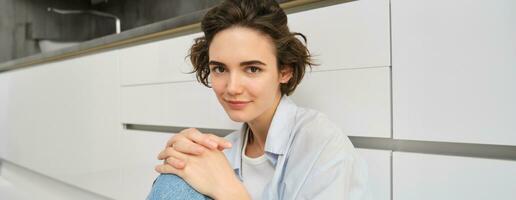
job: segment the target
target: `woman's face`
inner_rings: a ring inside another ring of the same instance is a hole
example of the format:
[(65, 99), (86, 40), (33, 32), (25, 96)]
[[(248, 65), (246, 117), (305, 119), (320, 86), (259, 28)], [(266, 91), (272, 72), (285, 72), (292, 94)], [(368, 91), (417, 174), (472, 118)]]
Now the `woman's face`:
[(281, 98), (280, 83), (287, 83), (292, 74), (290, 68), (278, 72), (274, 45), (268, 36), (249, 28), (237, 27), (232, 27), (219, 32), (214, 37), (209, 48), (209, 57), (210, 79), (211, 85), (220, 103), (231, 119), (237, 122), (250, 122), (258, 118), (272, 109), (276, 109), (272, 106)]

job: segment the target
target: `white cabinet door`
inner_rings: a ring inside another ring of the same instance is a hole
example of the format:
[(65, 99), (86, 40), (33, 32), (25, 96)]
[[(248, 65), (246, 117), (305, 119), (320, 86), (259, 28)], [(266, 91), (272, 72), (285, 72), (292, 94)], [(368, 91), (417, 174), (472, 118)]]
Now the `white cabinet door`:
[(151, 189), (153, 181), (160, 174), (154, 171), (154, 167), (164, 162), (159, 160), (156, 157), (165, 146), (169, 138), (170, 138), (175, 134), (170, 134), (164, 133), (143, 131), (129, 130), (124, 130), (121, 138), (121, 143), (122, 149), (120, 167), (121, 165), (122, 182), (120, 190), (123, 191), (119, 199), (128, 200), (140, 200), (145, 199)]
[(9, 92), (9, 82), (11, 74), (6, 72), (2, 73), (0, 73), (0, 159), (5, 158), (6, 154), (5, 154), (8, 141), (7, 140), (7, 121), (8, 113), (7, 111), (9, 107), (9, 100), (8, 96)]
[(241, 125), (230, 120), (211, 89), (195, 81), (188, 82), (161, 84), (152, 85), (123, 87), (121, 93), (121, 103), (122, 107), (121, 114), (121, 119), (123, 123), (133, 124), (154, 125), (163, 125), (177, 127), (189, 127), (219, 129), (239, 129)]
[(393, 200), (433, 200), (437, 199), (444, 200), (455, 200), (459, 199), (478, 200), (492, 199), (503, 200), (513, 200), (516, 195), (515, 185), (516, 175), (516, 161), (473, 158), (453, 156), (432, 155), (424, 154), (394, 152), (393, 157)]
[(189, 58), (186, 57), (190, 48), (193, 43), (194, 39), (203, 35), (200, 33), (196, 33), (157, 41), (130, 47), (120, 49), (120, 65), (121, 85), (128, 85), (173, 82), (195, 80), (194, 74), (187, 73), (192, 71), (192, 67)]
[(360, 155), (366, 160), (368, 167), (368, 183), (369, 191), (371, 198), (369, 199), (380, 200), (391, 200), (391, 151), (380, 150), (364, 149), (357, 149)]
[(394, 137), (403, 139), (516, 145), (516, 87), (516, 1), (511, 0), (477, 1), (415, 0), (392, 0), (393, 83)]
[(350, 69), (330, 71), (315, 71), (311, 73), (307, 73), (305, 78), (293, 94), (293, 99), (299, 106), (311, 108), (315, 109), (324, 113), (342, 129), (346, 134), (356, 136), (385, 137), (391, 137), (390, 98), (390, 71), (389, 67), (378, 67), (380, 68)]
[(5, 159), (23, 167), (76, 186), (83, 189), (112, 198), (116, 197), (116, 187), (119, 183), (119, 167), (117, 161), (119, 157), (119, 136), (121, 128), (118, 117), (119, 84), (117, 68), (116, 53), (109, 52), (26, 68), (9, 72), (8, 102), (7, 109), (1, 112), (7, 112), (6, 121), (2, 128), (6, 143), (4, 147)]
[(317, 70), (340, 68), (352, 68), (367, 67), (390, 66), (389, 0), (360, 0), (301, 12), (288, 15), (289, 25), (292, 32), (299, 32), (307, 36), (308, 41), (307, 45), (316, 60), (321, 66), (313, 68)]

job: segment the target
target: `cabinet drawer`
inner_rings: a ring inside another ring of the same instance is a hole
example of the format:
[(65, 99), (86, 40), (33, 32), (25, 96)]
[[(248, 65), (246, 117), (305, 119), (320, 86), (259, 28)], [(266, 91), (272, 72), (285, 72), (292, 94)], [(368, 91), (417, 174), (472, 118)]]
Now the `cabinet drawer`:
[(123, 123), (133, 124), (154, 125), (181, 127), (191, 127), (215, 129), (236, 129), (241, 128), (239, 124), (232, 121), (227, 115), (218, 101), (212, 90), (195, 81), (186, 82), (162, 84), (127, 87), (121, 88), (121, 103), (122, 107), (121, 114), (121, 119)]
[(160, 174), (154, 171), (155, 166), (162, 163), (163, 161), (157, 159), (157, 155), (162, 151), (169, 138), (171, 138), (174, 134), (144, 131), (130, 130), (123, 130), (121, 137), (121, 155), (120, 164), (122, 184), (120, 190), (121, 191), (119, 199), (130, 200), (138, 200), (145, 199), (151, 189), (153, 181)]
[[(117, 192), (116, 188), (119, 183), (119, 170), (117, 169), (118, 147), (120, 128), (118, 116), (119, 102), (118, 103), (119, 84), (116, 57), (116, 52), (105, 52), (56, 62), (48, 63), (34, 67), (11, 71), (0, 74), (1, 78), (8, 75), (7, 83), (8, 87), (7, 99), (1, 100), (8, 102), (5, 110), (0, 110), (0, 116), (6, 114), (5, 121), (0, 121), (0, 147), (3, 151), (2, 158), (22, 167), (64, 182), (73, 186), (112, 198), (116, 196)], [(1, 90), (5, 90), (2, 83), (6, 79), (0, 78)]]
[(194, 74), (187, 73), (192, 70), (191, 63), (187, 57), (189, 49), (193, 43), (194, 39), (203, 35), (200, 33), (192, 34), (153, 42), (126, 48), (119, 50), (120, 54), (120, 62), (121, 85), (128, 85), (154, 83), (160, 83), (195, 80)]
[(370, 199), (379, 200), (391, 200), (391, 151), (381, 150), (361, 149), (357, 149), (360, 155), (364, 158), (367, 163), (368, 167), (368, 191), (371, 197)]
[(379, 68), (355, 69), (350, 69), (331, 71), (323, 71), (307, 73), (305, 78), (293, 94), (293, 98), (299, 106), (311, 108), (318, 110), (328, 115), (331, 120), (339, 125), (346, 134), (356, 136), (385, 137), (390, 137), (391, 133), (390, 116), (390, 98), (389, 67), (381, 67)]
[(6, 154), (5, 155), (7, 144), (7, 131), (8, 109), (9, 101), (8, 97), (9, 93), (9, 83), (10, 75), (12, 75), (8, 72), (5, 72), (0, 74), (0, 159), (5, 158)]
[(412, 200), (416, 199), (421, 200), (448, 199), (452, 200), (457, 199), (480, 200), (490, 199), (505, 200), (512, 200), (516, 195), (514, 188), (514, 182), (516, 179), (516, 162), (514, 161), (474, 158), (410, 153), (394, 152), (393, 157), (393, 200)]
[(289, 26), (292, 31), (302, 33), (307, 36), (308, 43), (307, 45), (313, 55), (315, 55), (316, 60), (321, 66), (315, 69), (349, 68), (390, 66), (389, 0), (361, 0), (295, 13), (289, 15)]
[(516, 1), (508, 0), (482, 1), (454, 1), (438, 0), (434, 1), (418, 0), (392, 0), (393, 64), (393, 79), (394, 137), (400, 139), (511, 145), (516, 145), (516, 103), (516, 36)]

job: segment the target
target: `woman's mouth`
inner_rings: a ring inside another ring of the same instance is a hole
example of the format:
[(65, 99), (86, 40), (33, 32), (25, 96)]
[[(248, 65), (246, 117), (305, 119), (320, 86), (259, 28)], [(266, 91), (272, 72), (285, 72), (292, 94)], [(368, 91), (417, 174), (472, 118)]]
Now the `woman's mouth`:
[(240, 101), (226, 100), (226, 101), (231, 109), (238, 110), (244, 109), (250, 101)]

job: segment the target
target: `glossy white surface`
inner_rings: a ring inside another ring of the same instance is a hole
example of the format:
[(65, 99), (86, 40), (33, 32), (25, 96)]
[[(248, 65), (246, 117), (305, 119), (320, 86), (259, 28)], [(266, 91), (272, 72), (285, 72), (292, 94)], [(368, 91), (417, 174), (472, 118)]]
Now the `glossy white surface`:
[(121, 139), (122, 148), (120, 165), (121, 173), (121, 188), (122, 192), (119, 199), (130, 200), (144, 200), (150, 191), (153, 182), (159, 174), (153, 170), (155, 166), (163, 162), (156, 158), (160, 151), (164, 149), (166, 142), (175, 134), (142, 131), (128, 130), (124, 130)]
[(516, 195), (515, 185), (516, 175), (516, 161), (511, 161), (449, 156), (408, 153), (395, 152), (393, 155), (393, 192), (394, 196), (393, 200), (433, 200), (437, 199), (448, 200), (464, 199), (475, 200), (495, 199), (500, 200), (513, 200)]
[(5, 200), (31, 200), (35, 199), (42, 200), (67, 200), (71, 199), (78, 200), (104, 200), (111, 199), (104, 196), (99, 195), (54, 179), (49, 177), (10, 163), (4, 162), (2, 164), (0, 180), (0, 199)]
[(516, 1), (508, 0), (484, 1), (462, 1), (392, 0), (393, 76), (394, 138), (405, 139), (495, 144), (516, 145), (516, 103), (516, 20)]
[(383, 137), (390, 137), (391, 133), (390, 102), (390, 72), (389, 67), (380, 67), (378, 68), (351, 69), (328, 71), (316, 71), (306, 74), (303, 80), (292, 96), (297, 105), (308, 108), (312, 108), (326, 114), (334, 122), (341, 127), (345, 134), (356, 136)]
[(369, 183), (368, 185), (371, 199), (376, 200), (391, 200), (391, 151), (382, 150), (362, 149), (357, 149), (359, 153), (366, 161), (368, 165), (369, 179)]
[[(8, 105), (2, 112), (8, 116), (1, 125), (2, 129), (4, 154), (3, 158), (19, 165), (51, 177), (106, 196), (116, 197), (116, 186), (119, 182), (118, 158), (119, 136), (121, 128), (118, 117), (119, 86), (116, 53), (112, 52), (107, 52), (29, 68), (9, 72)], [(3, 72), (0, 77), (4, 77)]]
[(150, 85), (130, 87), (123, 87), (121, 90), (122, 107), (121, 112), (121, 119), (123, 123), (154, 125), (162, 125), (186, 127), (225, 129), (236, 129), (240, 128), (240, 124), (231, 121), (218, 101), (212, 90), (197, 82), (186, 82)]
[(8, 181), (4, 178), (0, 176), (0, 199), (13, 200), (28, 200), (29, 198), (25, 195), (24, 195), (20, 189), (15, 187), (12, 183)]
[(389, 2), (388, 0), (361, 0), (296, 13), (290, 14), (288, 18), (291, 31), (298, 32), (306, 35), (308, 41), (307, 45), (313, 55), (316, 55), (316, 62), (323, 65), (319, 69), (352, 68), (390, 66)]
[(196, 33), (194, 34), (186, 35), (130, 47), (120, 49), (120, 64), (121, 84), (126, 85), (150, 83), (156, 83), (173, 82), (191, 80), (195, 80), (194, 74), (188, 74), (192, 69), (190, 61), (187, 57), (189, 49), (193, 43), (194, 39), (202, 35), (201, 33)]
[(7, 143), (7, 122), (8, 116), (6, 111), (7, 111), (9, 104), (8, 97), (9, 91), (9, 87), (10, 73), (4, 73), (0, 74), (0, 158), (6, 157), (5, 156), (6, 149)]

